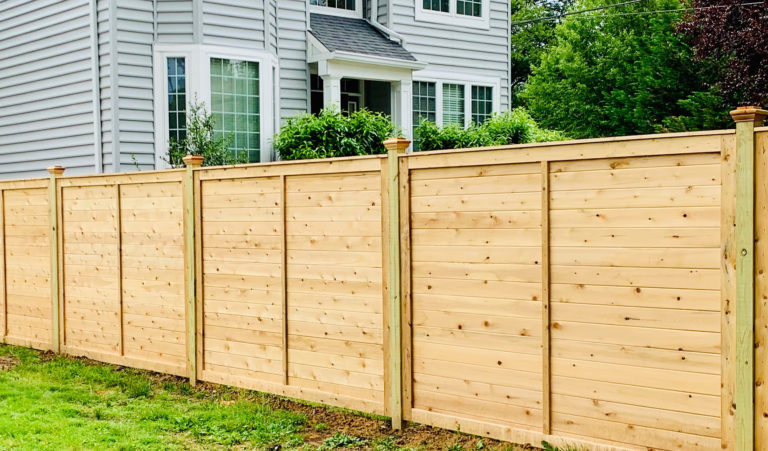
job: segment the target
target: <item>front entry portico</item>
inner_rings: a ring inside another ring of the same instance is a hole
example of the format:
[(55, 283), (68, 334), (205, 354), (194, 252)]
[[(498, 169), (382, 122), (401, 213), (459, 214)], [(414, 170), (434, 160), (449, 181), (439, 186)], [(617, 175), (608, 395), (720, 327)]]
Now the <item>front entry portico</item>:
[[(311, 84), (313, 111), (317, 111), (317, 103), (322, 97), (323, 106), (335, 108), (341, 111), (348, 111), (365, 107), (371, 110), (388, 113), (405, 137), (412, 140), (412, 107), (413, 71), (424, 69), (427, 65), (419, 61), (404, 48), (402, 38), (375, 24), (359, 19), (342, 18), (312, 13), (311, 21), (312, 27), (308, 36), (309, 45), (308, 58), (311, 72), (321, 80), (314, 77)], [(350, 40), (354, 35), (354, 46)]]
[[(371, 110), (390, 114), (394, 123), (399, 127), (406, 138), (412, 139), (412, 72), (425, 66), (420, 63), (411, 63), (409, 67), (392, 67), (358, 62), (326, 59), (317, 61), (317, 75), (322, 81), (323, 106), (336, 108), (341, 111), (348, 111), (364, 107)], [(359, 99), (353, 94), (356, 90), (361, 94)], [(389, 92), (383, 92), (388, 86)]]

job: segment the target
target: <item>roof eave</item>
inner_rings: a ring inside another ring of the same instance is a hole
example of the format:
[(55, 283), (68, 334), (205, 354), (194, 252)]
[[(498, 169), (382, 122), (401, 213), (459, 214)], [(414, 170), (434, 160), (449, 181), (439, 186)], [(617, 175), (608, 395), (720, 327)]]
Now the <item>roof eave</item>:
[(317, 56), (316, 61), (325, 60), (332, 60), (353, 62), (392, 67), (403, 68), (414, 70), (421, 70), (427, 67), (427, 64), (419, 61), (414, 61), (376, 56), (343, 51), (332, 51)]

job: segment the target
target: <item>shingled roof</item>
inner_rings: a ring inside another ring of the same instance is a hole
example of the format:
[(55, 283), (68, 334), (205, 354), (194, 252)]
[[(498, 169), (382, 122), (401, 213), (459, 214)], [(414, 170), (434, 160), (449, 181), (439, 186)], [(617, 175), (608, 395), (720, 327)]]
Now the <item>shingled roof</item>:
[(311, 13), (311, 34), (330, 52), (338, 51), (415, 62), (416, 58), (398, 43), (394, 41), (363, 19), (336, 16), (316, 13)]

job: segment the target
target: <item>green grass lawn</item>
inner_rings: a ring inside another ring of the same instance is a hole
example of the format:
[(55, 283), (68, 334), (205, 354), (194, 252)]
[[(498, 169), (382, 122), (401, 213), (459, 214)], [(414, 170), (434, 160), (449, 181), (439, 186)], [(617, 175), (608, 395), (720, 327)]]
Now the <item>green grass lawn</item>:
[(192, 387), (182, 379), (39, 352), (0, 344), (0, 450), (66, 450), (95, 449), (104, 450), (245, 449), (322, 451), (347, 448), (379, 451), (447, 449), (453, 451), (468, 451), (474, 449), (509, 451), (524, 449), (512, 445), (422, 426), (409, 426), (402, 434), (391, 431), (383, 419), (295, 402), (260, 393), (219, 386)]

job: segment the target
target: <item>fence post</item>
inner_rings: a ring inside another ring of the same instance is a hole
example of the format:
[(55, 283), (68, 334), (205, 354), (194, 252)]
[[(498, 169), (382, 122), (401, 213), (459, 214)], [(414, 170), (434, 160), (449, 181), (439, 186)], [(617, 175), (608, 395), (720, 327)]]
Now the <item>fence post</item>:
[(51, 265), (50, 272), (50, 279), (52, 314), (52, 350), (57, 353), (61, 352), (60, 334), (61, 316), (60, 301), (60, 286), (61, 282), (60, 278), (59, 257), (59, 235), (58, 188), (57, 178), (64, 173), (65, 168), (61, 166), (54, 166), (46, 168), (50, 176), (49, 193), (50, 227), (49, 234)]
[(186, 168), (183, 184), (183, 205), (184, 217), (183, 221), (184, 243), (185, 302), (187, 358), (187, 371), (191, 386), (195, 385), (197, 378), (197, 336), (196, 326), (197, 322), (196, 307), (196, 286), (195, 219), (195, 193), (194, 170), (202, 165), (204, 157), (195, 155), (188, 155), (183, 158)]
[(740, 451), (754, 451), (754, 396), (755, 382), (754, 360), (755, 256), (755, 126), (762, 124), (768, 112), (755, 107), (741, 107), (731, 112), (736, 125), (735, 225), (736, 277), (735, 317), (736, 341), (734, 345), (735, 375), (734, 399), (735, 409), (735, 450)]
[(388, 219), (389, 229), (387, 234), (389, 287), (389, 359), (387, 363), (390, 374), (390, 391), (389, 395), (391, 420), (393, 429), (402, 429), (402, 423), (402, 330), (401, 287), (400, 234), (399, 161), (399, 155), (405, 152), (411, 142), (404, 138), (390, 138), (383, 143), (387, 150), (388, 160)]

